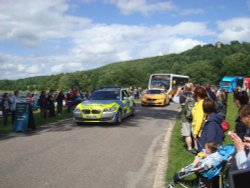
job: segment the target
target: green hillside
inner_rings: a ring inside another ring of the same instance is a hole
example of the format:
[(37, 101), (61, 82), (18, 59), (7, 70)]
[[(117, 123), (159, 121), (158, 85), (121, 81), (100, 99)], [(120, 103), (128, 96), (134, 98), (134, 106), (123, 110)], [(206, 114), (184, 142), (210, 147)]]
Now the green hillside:
[(113, 63), (96, 69), (85, 71), (78, 71), (73, 73), (34, 77), (30, 78), (15, 80), (0, 80), (0, 90), (47, 90), (54, 89), (67, 90), (72, 87), (76, 87), (90, 91), (103, 85), (120, 85), (125, 87), (132, 86), (138, 86), (146, 88), (150, 74), (155, 73), (169, 73), (182, 74), (190, 76), (192, 82), (201, 84), (206, 83), (211, 83), (216, 84), (225, 75), (236, 75), (250, 77), (250, 43), (245, 42), (241, 43), (237, 41), (233, 41), (229, 44), (222, 44), (220, 49), (214, 45), (197, 46), (180, 54), (173, 54), (134, 60), (130, 61)]

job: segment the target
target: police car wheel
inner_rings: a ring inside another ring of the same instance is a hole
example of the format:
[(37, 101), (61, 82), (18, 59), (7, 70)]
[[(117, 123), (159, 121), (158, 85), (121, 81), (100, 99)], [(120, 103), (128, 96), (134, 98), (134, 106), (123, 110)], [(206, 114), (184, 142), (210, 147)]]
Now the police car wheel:
[(132, 111), (131, 115), (134, 116), (136, 115), (136, 109), (134, 104), (131, 110), (132, 110)]
[(117, 114), (116, 120), (115, 124), (118, 125), (122, 123), (122, 112), (120, 109)]

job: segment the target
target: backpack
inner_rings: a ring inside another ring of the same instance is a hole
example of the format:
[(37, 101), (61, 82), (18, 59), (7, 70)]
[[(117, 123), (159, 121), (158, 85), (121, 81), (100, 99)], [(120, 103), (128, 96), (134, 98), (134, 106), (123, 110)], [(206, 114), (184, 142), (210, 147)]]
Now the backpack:
[(195, 104), (195, 100), (193, 96), (192, 95), (189, 95), (185, 96), (186, 100), (185, 99), (184, 109), (184, 113), (186, 118), (188, 119), (192, 119), (192, 110)]
[(222, 111), (222, 105), (218, 102), (216, 100), (214, 101), (216, 113), (218, 113)]
[(221, 124), (221, 126), (223, 133), (224, 133), (230, 129), (230, 126), (229, 122), (228, 122), (225, 120), (223, 120)]

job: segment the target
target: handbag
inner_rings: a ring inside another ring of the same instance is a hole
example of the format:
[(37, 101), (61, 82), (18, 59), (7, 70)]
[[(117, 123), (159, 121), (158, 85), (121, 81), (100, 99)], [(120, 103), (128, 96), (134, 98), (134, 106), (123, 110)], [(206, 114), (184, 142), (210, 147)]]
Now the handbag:
[(230, 128), (230, 123), (225, 120), (223, 120), (221, 124), (222, 131), (225, 132), (229, 130)]
[(177, 104), (180, 104), (180, 97), (178, 96), (174, 96), (172, 99), (173, 102)]

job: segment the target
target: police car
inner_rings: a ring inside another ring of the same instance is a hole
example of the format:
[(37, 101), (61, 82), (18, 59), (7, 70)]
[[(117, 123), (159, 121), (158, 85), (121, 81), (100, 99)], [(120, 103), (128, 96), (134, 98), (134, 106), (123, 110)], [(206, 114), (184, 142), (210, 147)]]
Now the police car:
[(84, 101), (76, 106), (75, 110), (73, 112), (73, 119), (77, 125), (83, 122), (107, 122), (117, 124), (121, 124), (123, 119), (131, 115), (134, 116), (136, 112), (136, 106), (133, 97), (130, 97), (129, 94), (125, 88), (117, 87), (104, 87), (92, 93), (88, 100)]

